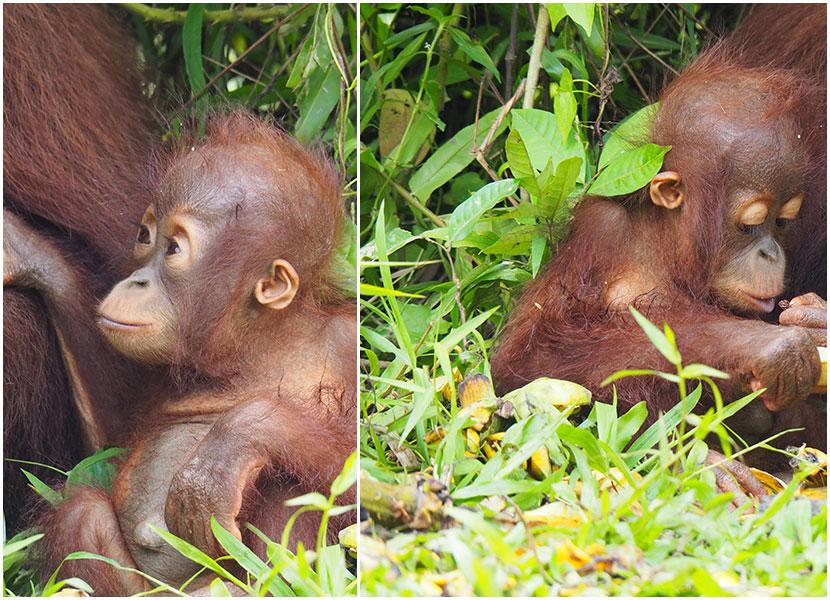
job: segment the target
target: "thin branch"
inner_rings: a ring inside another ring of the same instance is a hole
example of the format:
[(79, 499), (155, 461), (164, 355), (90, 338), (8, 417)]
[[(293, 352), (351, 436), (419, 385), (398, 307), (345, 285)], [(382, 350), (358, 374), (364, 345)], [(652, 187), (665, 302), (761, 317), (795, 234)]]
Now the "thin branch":
[[(205, 10), (203, 14), (203, 21), (210, 24), (236, 22), (261, 21), (283, 17), (288, 11), (291, 6), (276, 6), (272, 5), (247, 7), (242, 5), (235, 8), (215, 11)], [(140, 16), (145, 20), (162, 23), (181, 24), (185, 22), (187, 11), (178, 11), (172, 8), (159, 8), (140, 3), (121, 3), (120, 6), (129, 11)]]
[(402, 186), (392, 179), (390, 182), (398, 193), (399, 193), (410, 206), (425, 216), (440, 228), (446, 226), (446, 222), (425, 206), (412, 194)]
[(539, 75), (542, 51), (548, 34), (549, 24), (549, 16), (546, 8), (542, 5), (539, 9), (539, 15), (537, 21), (528, 69), (527, 82), (523, 104), (523, 109), (533, 108), (533, 102)]
[[(499, 177), (495, 173), (485, 159), (485, 155), (491, 144), (495, 133), (507, 115), (524, 91), (526, 81), (524, 78), (520, 83), (515, 93), (502, 107), (499, 113), (487, 133), (480, 146), (476, 149), (475, 154), (476, 159), (494, 181), (498, 181)], [(518, 202), (511, 194), (508, 198), (513, 206), (518, 206)]]

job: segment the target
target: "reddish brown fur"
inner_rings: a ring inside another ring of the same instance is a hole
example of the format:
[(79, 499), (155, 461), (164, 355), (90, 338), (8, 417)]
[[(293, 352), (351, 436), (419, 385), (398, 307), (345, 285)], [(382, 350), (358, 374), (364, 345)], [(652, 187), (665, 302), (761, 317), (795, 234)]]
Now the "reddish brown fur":
[[(735, 373), (747, 358), (723, 346), (723, 339), (740, 340), (748, 349), (761, 342), (750, 318), (739, 322), (710, 294), (729, 207), (726, 196), (730, 159), (705, 136), (708, 123), (695, 130), (697, 115), (688, 113), (688, 98), (707, 93), (713, 85), (731, 86), (743, 80), (754, 81), (775, 100), (764, 102), (764, 114), (742, 113), (739, 97), (725, 97), (722, 102), (736, 102), (735, 107), (724, 106), (724, 114), (738, 114), (736, 124), (786, 118), (809, 140), (817, 139), (815, 120), (803, 119), (803, 104), (822, 96), (824, 82), (807, 78), (802, 71), (761, 66), (748, 58), (753, 48), (727, 42), (716, 45), (689, 67), (662, 93), (660, 110), (648, 141), (673, 145), (663, 168), (682, 172), (686, 199), (682, 218), (650, 203), (647, 188), (622, 199), (586, 197), (575, 210), (572, 234), (539, 278), (526, 288), (497, 346), (492, 363), (492, 373), (499, 393), (514, 389), (538, 377), (549, 376), (577, 381), (592, 389), (596, 400), (611, 401), (611, 389), (599, 387), (602, 380), (618, 370), (629, 368), (674, 369), (651, 345), (625, 310), (609, 308), (604, 296), (609, 280), (638, 266), (630, 262), (635, 242), (646, 240), (650, 251), (647, 271), (659, 274), (664, 297), (641, 296), (634, 304), (658, 325), (664, 318), (675, 331), (685, 363), (703, 362)], [(616, 383), (621, 410), (646, 399), (652, 419), (677, 401), (676, 385), (657, 378), (635, 377)], [(804, 171), (809, 186), (818, 189), (823, 182), (823, 162)], [(744, 382), (735, 377), (722, 386), (727, 397), (737, 396)], [(808, 268), (797, 251), (790, 263), (794, 269)], [(770, 44), (770, 51), (778, 51), (766, 33), (757, 43)]]
[[(132, 41), (100, 7), (77, 5), (30, 5), (4, 5), (4, 207), (28, 218), (42, 232), (58, 242), (78, 268), (78, 275), (93, 294), (104, 292), (112, 285), (148, 196), (142, 183), (147, 156), (151, 137), (147, 105), (142, 96)], [(4, 457), (34, 460), (64, 467), (72, 466), (83, 456), (79, 430), (74, 421), (67, 380), (49, 321), (23, 291), (4, 288)], [(4, 462), (4, 513), (12, 530), (18, 527), (17, 510), (34, 497), (15, 463)], [(103, 389), (115, 390), (123, 376), (107, 372), (94, 346), (79, 350), (100, 366), (97, 374)], [(96, 397), (115, 435), (122, 423), (116, 398)], [(94, 300), (91, 296), (78, 319), (91, 332)]]
[[(246, 198), (236, 205), (231, 222), (215, 242), (199, 276), (200, 288), (191, 288), (189, 296), (176, 300), (184, 309), (181, 330), (188, 334), (181, 337), (176, 364), (178, 376), (190, 375), (226, 378), (235, 374), (232, 370), (240, 361), (227, 358), (238, 356), (252, 338), (274, 339), (284, 319), (268, 315), (261, 320), (240, 319), (238, 313), (246, 308), (227, 301), (250, 292), (249, 285), (261, 275), (262, 267), (285, 252), (303, 282), (297, 297), (287, 311), (292, 314), (298, 311), (321, 314), (350, 313), (354, 303), (345, 300), (339, 288), (341, 276), (333, 267), (334, 250), (341, 237), (345, 213), (340, 193), (341, 179), (321, 149), (310, 151), (274, 125), (241, 112), (210, 120), (207, 131), (208, 145), (189, 139), (182, 141), (160, 169), (161, 181), (168, 180), (178, 162), (193, 149), (220, 157), (235, 148), (254, 147), (264, 151), (275, 186), (271, 198)], [(229, 289), (229, 295), (201, 293), (201, 289)], [(159, 207), (161, 211), (172, 209), (163, 200)], [(267, 204), (266, 212), (256, 205), (259, 201)], [(210, 322), (214, 327), (196, 326)]]
[(826, 91), (827, 69), (826, 50), (827, 28), (827, 8), (825, 4), (758, 4), (730, 38), (730, 44), (741, 49), (740, 56), (741, 63), (750, 66), (791, 69), (812, 84), (799, 100), (797, 114), (807, 133), (806, 144), (811, 157), (811, 167), (797, 234), (791, 236), (788, 254), (792, 268), (789, 275), (788, 298), (813, 291), (826, 299), (827, 266), (826, 189), (826, 151), (827, 141), (826, 118), (827, 96)]
[[(161, 167), (155, 210), (160, 216), (182, 208), (179, 198), (198, 198), (184, 207), (198, 214), (200, 199), (216, 196), (187, 193), (179, 185), (199, 185), (201, 179), (177, 179), (194, 153), (209, 169), (241, 147), (243, 160), (267, 171), (270, 194), (252, 194), (240, 187), (240, 201), (219, 213), (207, 205), (204, 212), (224, 223), (187, 281), (167, 286), (180, 312), (178, 351), (167, 378), (153, 394), (153, 406), (133, 435), (131, 455), (120, 468), (111, 495), (87, 489), (75, 492), (46, 523), (49, 546), (43, 573), (48, 574), (67, 553), (81, 549), (100, 552), (127, 544), (138, 566), (161, 578), (175, 582), (191, 566), (179, 556), (160, 560), (135, 540), (136, 523), (143, 523), (142, 503), (153, 504), (148, 498), (184, 496), (185, 508), (164, 512), (167, 528), (188, 540), (187, 516), (207, 507), (229, 511), (225, 493), (234, 490), (236, 469), (265, 461), (265, 468), (243, 486), (240, 522), (248, 521), (276, 540), (295, 508), (283, 506), (285, 500), (311, 491), (326, 494), (348, 455), (355, 447), (355, 310), (340, 291), (334, 256), (345, 218), (337, 172), (321, 152), (309, 152), (274, 126), (239, 112), (210, 120), (205, 141), (185, 141)], [(288, 308), (277, 311), (252, 304), (252, 287), (276, 257), (290, 260), (300, 276), (300, 291)], [(99, 595), (132, 593), (141, 590), (113, 577), (110, 571), (83, 561), (64, 565), (61, 576), (83, 576)], [(313, 546), (319, 524), (318, 515), (305, 515), (295, 523), (290, 540)], [(175, 474), (170, 488), (148, 490), (146, 482), (159, 472)], [(329, 541), (333, 541), (339, 528), (353, 521), (353, 513), (336, 517), (329, 526)], [(320, 379), (303, 380), (312, 391), (297, 389), (297, 373), (320, 374)], [(194, 458), (203, 456), (218, 463), (187, 471)], [(264, 548), (255, 536), (245, 530), (243, 540), (262, 554)], [(207, 491), (215, 486), (223, 504), (199, 504), (216, 500)], [(101, 515), (94, 524), (78, 519), (78, 514)], [(118, 533), (101, 524), (115, 519), (121, 525)], [(340, 498), (344, 504), (355, 501), (354, 488)], [(196, 478), (195, 491), (180, 488)], [(262, 149), (265, 165), (253, 159)], [(165, 446), (172, 437), (177, 453)]]

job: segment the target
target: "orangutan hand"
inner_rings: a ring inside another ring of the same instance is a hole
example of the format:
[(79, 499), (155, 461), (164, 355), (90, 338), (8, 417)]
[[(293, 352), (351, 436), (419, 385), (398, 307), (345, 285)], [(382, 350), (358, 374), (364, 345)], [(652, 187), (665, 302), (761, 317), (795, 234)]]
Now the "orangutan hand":
[(786, 326), (796, 326), (805, 328), (817, 346), (827, 346), (827, 306), (826, 301), (813, 292), (794, 298), (788, 302), (788, 306), (782, 312), (779, 317), (779, 324)]

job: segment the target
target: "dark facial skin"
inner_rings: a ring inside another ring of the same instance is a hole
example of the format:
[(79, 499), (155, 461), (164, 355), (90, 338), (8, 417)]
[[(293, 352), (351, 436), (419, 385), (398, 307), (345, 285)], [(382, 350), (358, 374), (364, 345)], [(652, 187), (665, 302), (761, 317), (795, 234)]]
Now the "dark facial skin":
[(802, 183), (798, 167), (802, 156), (795, 134), (768, 128), (760, 128), (740, 137), (733, 142), (734, 173), (728, 194), (729, 206), (719, 267), (713, 285), (714, 294), (738, 314), (767, 314), (775, 308), (775, 299), (784, 291), (786, 262), (784, 242), (791, 225), (797, 217), (803, 201)]

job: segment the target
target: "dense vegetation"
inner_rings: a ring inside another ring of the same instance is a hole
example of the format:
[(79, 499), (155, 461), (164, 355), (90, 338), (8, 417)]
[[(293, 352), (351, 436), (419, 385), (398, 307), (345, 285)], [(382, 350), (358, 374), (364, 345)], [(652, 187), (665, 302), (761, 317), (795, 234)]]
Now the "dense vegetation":
[(648, 124), (657, 90), (719, 34), (735, 27), (747, 7), (704, 5), (427, 5), (361, 5), (360, 187), (361, 329), (361, 499), (372, 518), (360, 539), (361, 591), (368, 595), (569, 595), (582, 594), (663, 595), (826, 594), (826, 506), (809, 498), (810, 472), (799, 470), (792, 483), (753, 513), (730, 509), (730, 496), (716, 493), (712, 469), (703, 464), (706, 436), (717, 436), (728, 453), (747, 450), (722, 421), (753, 397), (697, 415), (689, 413), (703, 390), (724, 375), (702, 365), (683, 365), (669, 326), (662, 330), (641, 319), (641, 326), (678, 371), (664, 375), (678, 382), (678, 405), (631, 445), (647, 413), (642, 402), (623, 415), (612, 405), (586, 406), (582, 388), (541, 380), (509, 398), (496, 399), (487, 381), (489, 352), (521, 286), (534, 277), (567, 234), (572, 209), (585, 191), (612, 196), (640, 189), (659, 170), (666, 147), (630, 144)]

